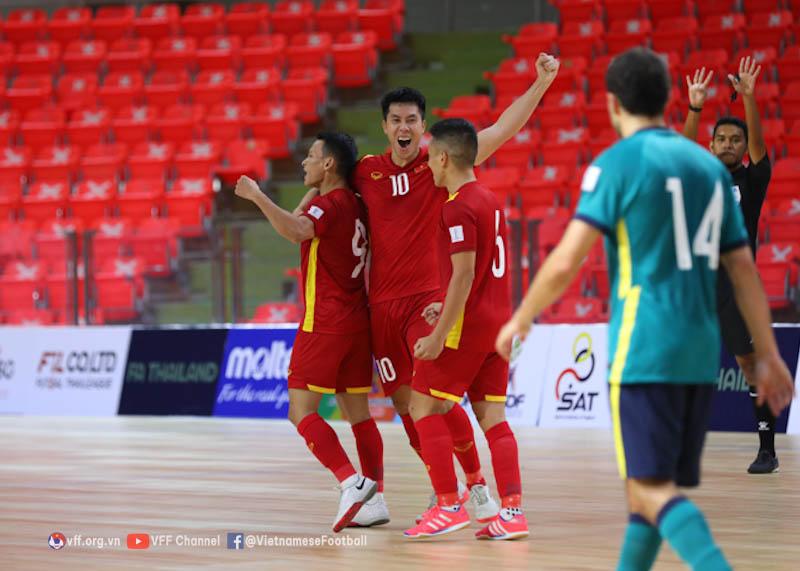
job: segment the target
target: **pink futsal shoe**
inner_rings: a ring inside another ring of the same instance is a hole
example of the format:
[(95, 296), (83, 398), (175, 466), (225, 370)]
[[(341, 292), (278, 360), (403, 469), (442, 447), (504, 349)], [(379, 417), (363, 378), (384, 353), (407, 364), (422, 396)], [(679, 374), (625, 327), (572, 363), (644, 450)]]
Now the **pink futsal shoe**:
[(404, 532), (405, 537), (411, 539), (418, 539), (442, 535), (462, 529), (470, 524), (470, 516), (462, 504), (457, 504), (451, 507), (435, 506), (427, 511), (424, 515), (420, 523)]
[(517, 508), (502, 508), (496, 518), (490, 522), (487, 526), (476, 532), (475, 537), (478, 539), (501, 540), (510, 540), (523, 538), (529, 536), (529, 531), (526, 519), (521, 509)]

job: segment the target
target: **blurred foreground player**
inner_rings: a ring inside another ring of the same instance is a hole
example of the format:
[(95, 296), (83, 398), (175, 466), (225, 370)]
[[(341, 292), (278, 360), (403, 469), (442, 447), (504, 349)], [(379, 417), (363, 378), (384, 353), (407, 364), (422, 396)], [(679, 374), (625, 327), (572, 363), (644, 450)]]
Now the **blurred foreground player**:
[[(762, 67), (749, 57), (740, 59), (738, 75), (727, 76), (737, 94), (742, 96), (746, 122), (736, 117), (722, 117), (715, 125), (710, 146), (711, 152), (719, 158), (731, 174), (733, 181), (732, 191), (742, 210), (752, 253), (755, 259), (760, 215), (771, 176), (771, 166), (762, 132), (760, 116), (755, 97), (755, 84)], [(722, 267), (718, 273), (717, 300), (722, 340), (729, 352), (733, 354), (750, 387), (750, 393), (754, 406), (760, 443), (758, 454), (747, 470), (752, 474), (763, 474), (777, 472), (780, 466), (775, 451), (775, 417), (766, 404), (758, 405), (755, 384), (755, 355), (752, 340), (735, 300), (730, 280)], [(700, 117), (713, 71), (696, 70), (693, 78), (686, 77), (690, 103), (683, 135), (697, 141)], [(749, 156), (749, 165), (742, 164), (746, 152)]]
[(540, 269), (522, 304), (497, 338), (497, 350), (508, 356), (513, 336), (528, 334), (533, 319), (565, 291), (601, 233), (605, 234), (611, 282), (611, 317), (609, 325), (609, 355), (613, 355), (609, 375), (612, 420), (618, 466), (626, 488), (630, 516), (619, 560), (619, 570), (650, 570), (664, 538), (692, 569), (725, 570), (731, 567), (714, 541), (703, 513), (677, 487), (699, 485), (701, 456), (719, 363), (719, 326), (716, 314), (716, 274), (720, 259), (729, 273), (737, 301), (754, 340), (759, 398), (777, 412), (789, 404), (793, 394), (792, 379), (778, 352), (771, 327), (769, 308), (751, 256), (741, 212), (732, 198), (730, 174), (718, 160), (683, 137), (664, 128), (663, 114), (670, 88), (668, 72), (660, 57), (648, 49), (634, 48), (613, 59), (606, 73), (607, 99), (611, 123), (623, 139), (599, 156), (584, 174), (577, 212), (560, 242)]
[(441, 287), (445, 289), (444, 304), (433, 332), (416, 340), (415, 347), (416, 364), (412, 381), (411, 412), (420, 440), (424, 460), (438, 500), (423, 516), (418, 525), (405, 531), (405, 536), (414, 539), (450, 533), (469, 525), (470, 520), (457, 491), (457, 481), (452, 459), (454, 443), (444, 417), (467, 394), (490, 448), (502, 509), (475, 537), (482, 539), (517, 539), (528, 535), (527, 522), (521, 510), (521, 489), (517, 442), (505, 418), (505, 403), (509, 371), (508, 364), (494, 351), (494, 339), (511, 312), (505, 215), (495, 195), (476, 181), (473, 169), (478, 147), (477, 133), (470, 123), (462, 119), (446, 119), (433, 126), (428, 162), (435, 184), (448, 188), (449, 198), (442, 209), (439, 230)]
[[(301, 214), (292, 214), (280, 208), (261, 192), (254, 181), (244, 176), (237, 183), (235, 194), (256, 203), (281, 236), (301, 245), (305, 313), (294, 344), (288, 373), (289, 417), (313, 454), (340, 481), (340, 505), (333, 528), (336, 533), (356, 519), (356, 523), (367, 526), (389, 522), (389, 514), (382, 496), (383, 464), (383, 445), (379, 431), (369, 412), (368, 397), (372, 382), (372, 360), (369, 336), (369, 320), (364, 279), (367, 249), (364, 207), (346, 183), (357, 159), (356, 145), (350, 136), (337, 133), (320, 133), (303, 162), (305, 184), (319, 188), (319, 192)], [(356, 473), (334, 430), (317, 412), (323, 394), (335, 394), (352, 427), (364, 476)]]

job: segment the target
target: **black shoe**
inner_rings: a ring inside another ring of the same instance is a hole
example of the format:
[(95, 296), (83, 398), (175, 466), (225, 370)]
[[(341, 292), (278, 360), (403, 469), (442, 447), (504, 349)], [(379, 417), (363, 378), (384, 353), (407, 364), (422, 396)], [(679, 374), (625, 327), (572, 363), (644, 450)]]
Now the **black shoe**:
[(771, 452), (767, 450), (760, 450), (757, 457), (749, 467), (748, 469), (748, 473), (753, 474), (765, 474), (774, 473), (779, 471), (779, 463), (777, 457), (774, 452)]

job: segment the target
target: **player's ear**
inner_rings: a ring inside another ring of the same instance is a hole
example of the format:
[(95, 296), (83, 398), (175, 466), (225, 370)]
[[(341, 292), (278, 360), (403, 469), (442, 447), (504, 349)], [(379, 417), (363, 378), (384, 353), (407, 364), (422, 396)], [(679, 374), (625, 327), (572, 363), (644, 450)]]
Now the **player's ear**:
[(335, 169), (335, 162), (333, 158), (329, 156), (325, 158), (323, 163), (323, 167), (326, 171), (330, 171), (334, 169)]
[(388, 137), (388, 127), (386, 119), (384, 118), (381, 123), (382, 129), (385, 135), (386, 134)]
[(422, 124), (423, 134), (427, 129), (427, 124), (425, 119), (422, 120)]

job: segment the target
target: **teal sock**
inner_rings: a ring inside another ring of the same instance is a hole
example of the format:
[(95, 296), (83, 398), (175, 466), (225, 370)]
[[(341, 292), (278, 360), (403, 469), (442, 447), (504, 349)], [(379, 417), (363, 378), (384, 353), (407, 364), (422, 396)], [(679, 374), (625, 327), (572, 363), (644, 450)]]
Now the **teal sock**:
[(657, 528), (652, 525), (639, 514), (630, 514), (629, 523), (626, 530), (618, 564), (617, 571), (646, 571), (650, 570), (658, 554), (662, 540), (661, 536)]
[(662, 509), (657, 518), (659, 531), (662, 537), (667, 540), (676, 553), (695, 571), (728, 571), (732, 569), (719, 548), (715, 543), (710, 530), (704, 516), (697, 506), (685, 497), (677, 496), (668, 502)]

